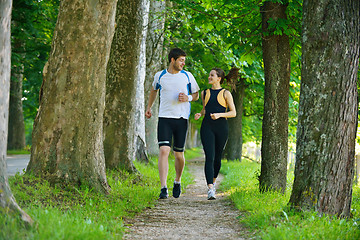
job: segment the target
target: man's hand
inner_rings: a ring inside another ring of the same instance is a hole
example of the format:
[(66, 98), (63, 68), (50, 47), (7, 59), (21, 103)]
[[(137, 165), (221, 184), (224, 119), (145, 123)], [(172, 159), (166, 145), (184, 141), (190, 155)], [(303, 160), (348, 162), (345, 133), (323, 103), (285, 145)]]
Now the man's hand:
[(146, 118), (149, 118), (147, 119), (151, 118), (152, 115), (151, 110), (152, 109), (147, 109), (147, 111), (145, 113)]
[(178, 98), (180, 102), (188, 102), (188, 96), (185, 94), (181, 92), (181, 94), (180, 92)]

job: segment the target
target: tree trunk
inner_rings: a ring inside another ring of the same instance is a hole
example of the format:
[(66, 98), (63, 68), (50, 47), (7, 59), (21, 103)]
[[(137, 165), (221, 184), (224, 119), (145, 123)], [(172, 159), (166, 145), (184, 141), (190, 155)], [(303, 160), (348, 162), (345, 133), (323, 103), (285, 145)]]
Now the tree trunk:
[(150, 3), (149, 0), (143, 0), (141, 7), (140, 13), (142, 17), (142, 21), (141, 26), (142, 33), (140, 35), (140, 51), (137, 66), (137, 73), (135, 78), (136, 82), (135, 111), (135, 130), (136, 130), (134, 142), (135, 150), (135, 158), (140, 161), (145, 162), (149, 162), (146, 146), (145, 125), (145, 102), (144, 87), (146, 72), (146, 65), (142, 61), (146, 62), (146, 42), (148, 29), (147, 28), (148, 24), (149, 12), (149, 7)]
[[(104, 123), (105, 139), (104, 144), (106, 164), (106, 168), (113, 169), (118, 168), (125, 169), (130, 172), (136, 171), (132, 161), (135, 159), (135, 142), (137, 139), (137, 135), (136, 108), (138, 99), (136, 97), (142, 95), (140, 101), (144, 101), (144, 92), (140, 93), (137, 92), (138, 67), (145, 63), (146, 59), (141, 59), (143, 34), (144, 14), (147, 14), (148, 8), (147, 0), (119, 0), (117, 5), (116, 18), (116, 27), (111, 49), (110, 59), (107, 68), (106, 93), (106, 103)], [(143, 107), (141, 116), (144, 116), (145, 109)], [(142, 80), (141, 87), (144, 83)]]
[(23, 113), (22, 94), (22, 87), (23, 73), (24, 67), (23, 65), (12, 68), (16, 71), (11, 73), (10, 91), (9, 114), (8, 132), (7, 147), (9, 150), (18, 149), (24, 149), (26, 145), (25, 140), (25, 126)]
[(303, 6), (303, 36), (302, 75), (297, 132), (297, 141), (295, 175), (293, 188), (290, 200), (290, 204), (295, 208), (317, 210), (320, 214), (332, 214), (347, 218), (350, 214), (352, 194), (352, 183), (354, 171), (355, 140), (356, 136), (358, 111), (357, 78), (359, 59), (359, 26), (359, 0), (350, 1), (332, 0), (309, 1), (305, 0)]
[(199, 127), (191, 122), (189, 121), (188, 127), (188, 131), (187, 134), (185, 147), (186, 149), (190, 149), (198, 146), (198, 140), (200, 132), (198, 131)]
[[(12, 65), (10, 84), (10, 91), (9, 114), (8, 130), (7, 149), (12, 150), (18, 149), (19, 150), (24, 149), (26, 145), (25, 140), (25, 125), (23, 111), (23, 105), (22, 101), (23, 91), (23, 80), (24, 66), (22, 62), (25, 60), (24, 48), (24, 44), (18, 39), (14, 38), (13, 48), (22, 50), (22, 53), (19, 53), (20, 59), (16, 66)], [(14, 27), (18, 24), (14, 21), (12, 22)]]
[(262, 7), (263, 54), (265, 81), (264, 112), (262, 130), (262, 141), (261, 154), (262, 158), (261, 167), (261, 174), (259, 178), (261, 191), (273, 190), (277, 191), (284, 192), (286, 187), (287, 162), (288, 144), (288, 111), (289, 91), (290, 69), (290, 54), (289, 37), (285, 34), (279, 35), (275, 35), (274, 30), (270, 28), (268, 21), (271, 19), (275, 20), (286, 19), (286, 11), (287, 5), (266, 1)]
[[(147, 38), (147, 47), (146, 49), (147, 55), (145, 88), (145, 106), (147, 106), (149, 93), (152, 87), (152, 82), (153, 82), (155, 73), (161, 70), (162, 64), (164, 35), (165, 13), (165, 1), (150, 0), (150, 9), (148, 29)], [(146, 120), (145, 124), (146, 132), (146, 143), (149, 154), (154, 155), (158, 155), (157, 129), (159, 101), (157, 99), (153, 105), (152, 109), (153, 117)]]
[(242, 126), (243, 106), (243, 102), (245, 91), (244, 79), (240, 78), (236, 85), (236, 89), (231, 91), (236, 109), (237, 114), (235, 118), (228, 119), (229, 129), (230, 134), (225, 148), (225, 158), (229, 160), (235, 160), (237, 159), (241, 161), (242, 151), (242, 145), (243, 141), (242, 134)]
[(109, 51), (113, 34), (116, 1), (97, 2), (92, 1), (66, 0), (61, 2), (50, 55), (44, 70), (44, 81), (42, 87), (39, 111), (34, 123), (31, 156), (27, 171), (44, 177), (48, 177), (50, 181), (55, 182), (59, 181), (73, 183), (86, 184), (98, 191), (107, 193), (109, 189), (106, 178), (103, 145), (103, 118), (105, 97), (106, 66), (109, 56)]
[(0, 83), (1, 87), (0, 90), (0, 212), (7, 214), (19, 214), (24, 222), (31, 224), (33, 223), (32, 219), (20, 208), (16, 202), (9, 186), (6, 171), (6, 160), (7, 138), (8, 117), (9, 103), (9, 96), (10, 78), (11, 64), (10, 27), (12, 0), (1, 0), (0, 3), (0, 70)]

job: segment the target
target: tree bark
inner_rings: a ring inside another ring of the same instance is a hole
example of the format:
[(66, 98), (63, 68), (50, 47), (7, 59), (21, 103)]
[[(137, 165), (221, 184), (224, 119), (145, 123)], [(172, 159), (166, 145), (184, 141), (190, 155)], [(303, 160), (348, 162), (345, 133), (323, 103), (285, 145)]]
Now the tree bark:
[(23, 73), (24, 67), (23, 65), (12, 68), (17, 72), (11, 72), (10, 91), (9, 114), (8, 131), (7, 148), (10, 150), (19, 149), (24, 149), (26, 145), (25, 140), (25, 127), (23, 111), (22, 96), (22, 89)]
[[(147, 55), (146, 71), (145, 90), (145, 107), (148, 103), (148, 96), (151, 89), (154, 78), (155, 73), (161, 70), (162, 66), (163, 50), (165, 17), (165, 8), (166, 2), (162, 1), (150, 0), (150, 9), (148, 29), (147, 38), (147, 45), (146, 49)], [(146, 143), (149, 154), (154, 155), (158, 155), (157, 129), (159, 101), (155, 101), (152, 108), (153, 117), (146, 120), (145, 125), (146, 133)]]
[(243, 106), (243, 102), (245, 91), (244, 79), (240, 78), (239, 82), (236, 83), (236, 89), (231, 91), (236, 109), (237, 114), (235, 118), (228, 119), (229, 129), (230, 134), (225, 148), (225, 158), (229, 160), (234, 160), (239, 159), (241, 162), (243, 137), (242, 136), (242, 126)]
[(357, 76), (359, 61), (359, 26), (359, 0), (350, 1), (332, 0), (309, 1), (305, 0), (303, 4), (302, 75), (297, 132), (297, 141), (295, 175), (293, 188), (289, 204), (296, 208), (316, 210), (321, 214), (332, 214), (347, 218), (350, 214), (352, 194), (352, 183), (354, 171), (355, 140), (356, 136), (358, 111)]
[(277, 191), (284, 192), (286, 187), (287, 162), (288, 142), (288, 111), (289, 91), (290, 69), (290, 53), (289, 38), (286, 34), (278, 35), (274, 35), (274, 29), (270, 29), (268, 21), (271, 19), (274, 20), (287, 19), (286, 13), (287, 5), (266, 1), (262, 7), (263, 53), (265, 80), (264, 110), (262, 130), (262, 142), (261, 153), (262, 157), (261, 168), (261, 174), (259, 178), (261, 191), (273, 190)]
[(7, 214), (16, 214), (20, 215), (22, 220), (30, 225), (34, 222), (17, 204), (9, 186), (6, 171), (6, 160), (7, 138), (8, 117), (9, 103), (10, 74), (11, 68), (10, 26), (12, 2), (11, 0), (1, 0), (0, 3), (0, 71), (0, 86), (1, 84), (0, 92), (0, 212)]
[(188, 129), (186, 140), (185, 149), (190, 149), (195, 147), (199, 147), (198, 146), (197, 144), (200, 142), (198, 140), (200, 132), (198, 131), (199, 127), (191, 122), (189, 120)]
[[(136, 90), (138, 82), (137, 77), (139, 64), (145, 64), (144, 59), (140, 59), (141, 51), (144, 17), (148, 10), (146, 10), (147, 0), (119, 0), (117, 5), (116, 16), (116, 27), (114, 37), (111, 46), (111, 52), (108, 67), (107, 65), (106, 96), (106, 104), (104, 122), (105, 139), (104, 144), (106, 164), (106, 168), (113, 169), (120, 168), (132, 172), (136, 170), (133, 164), (135, 157), (135, 144), (137, 132), (136, 111), (137, 101), (136, 97), (142, 95), (140, 101), (144, 101), (144, 91), (140, 95)], [(142, 116), (144, 116), (145, 109), (143, 109)], [(144, 82), (140, 83), (143, 87)]]
[(114, 22), (116, 1), (74, 1), (67, 0), (61, 1), (58, 18), (53, 39), (52, 48), (48, 62), (44, 68), (44, 81), (42, 86), (39, 111), (35, 120), (32, 141), (31, 158), (26, 172), (32, 172), (36, 175), (47, 177), (52, 183), (57, 181), (89, 185), (98, 191), (106, 193), (110, 190), (106, 178), (103, 145), (103, 117), (105, 102), (106, 65), (109, 57), (109, 51), (114, 29)]
[(149, 0), (143, 0), (141, 7), (140, 13), (142, 17), (141, 28), (142, 32), (140, 35), (140, 47), (139, 60), (137, 64), (137, 73), (135, 78), (136, 82), (136, 97), (135, 106), (135, 116), (136, 130), (134, 143), (135, 149), (135, 158), (140, 161), (145, 162), (149, 162), (146, 146), (145, 125), (145, 102), (144, 87), (146, 72), (146, 65), (142, 61), (146, 62), (146, 43), (148, 28), (149, 8), (150, 4)]
[[(24, 44), (20, 40), (15, 37), (13, 41), (12, 50), (13, 52), (13, 48), (22, 50), (22, 53), (19, 53), (20, 59), (15, 67), (13, 62), (11, 73), (10, 86), (9, 117), (8, 128), (7, 150), (19, 150), (24, 149), (26, 145), (25, 138), (25, 125), (23, 111), (23, 105), (22, 101), (23, 93), (23, 86), (24, 71), (24, 67), (23, 63), (25, 56)], [(12, 20), (12, 25), (14, 26), (18, 25), (16, 21)]]

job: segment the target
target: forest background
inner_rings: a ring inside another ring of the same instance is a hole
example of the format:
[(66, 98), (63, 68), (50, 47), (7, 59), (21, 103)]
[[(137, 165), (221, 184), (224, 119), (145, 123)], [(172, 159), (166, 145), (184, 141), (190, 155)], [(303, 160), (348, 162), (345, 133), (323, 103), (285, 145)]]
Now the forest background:
[[(155, 16), (161, 19), (166, 18), (164, 31), (160, 33), (164, 39), (164, 52), (173, 47), (179, 47), (185, 50), (188, 54), (185, 68), (193, 73), (199, 84), (201, 89), (208, 88), (207, 79), (209, 71), (215, 66), (222, 68), (227, 72), (233, 67), (239, 68), (241, 77), (245, 79), (246, 88), (244, 96), (243, 131), (243, 141), (260, 143), (264, 99), (264, 79), (261, 44), (260, 11), (253, 11), (260, 5), (251, 1), (246, 4), (239, 6), (234, 3), (225, 8), (214, 11), (210, 0), (207, 6), (202, 6), (200, 12), (185, 1), (177, 3)], [(26, 146), (31, 146), (31, 137), (34, 120), (38, 110), (40, 88), (43, 80), (42, 71), (48, 59), (60, 1), (30, 1), (17, 1), (13, 2), (12, 21), (12, 94), (14, 101), (10, 101), (10, 109), (15, 109), (20, 107), (18, 99), (22, 100), (23, 117), (20, 111), (10, 111), (9, 120), (9, 129), (17, 129), (9, 133), (9, 138), (26, 139), (25, 142), (20, 142), (13, 144), (8, 144), (8, 149), (22, 149)], [(291, 71), (289, 113), (289, 138), (293, 152), (294, 148), (297, 119), (297, 109), (299, 100), (301, 56), (300, 30), (301, 24), (301, 1), (291, 1), (288, 9), (290, 16), (290, 25), (286, 24), (277, 26), (279, 32), (286, 31), (291, 37)], [(192, 113), (198, 112), (202, 106), (201, 100), (193, 103)], [(166, 54), (162, 58), (162, 67), (166, 66)], [(190, 120), (198, 129), (201, 122)], [(153, 76), (146, 76), (146, 81), (153, 81)], [(25, 127), (21, 127), (21, 122), (25, 122)], [(20, 133), (23, 128), (25, 133)]]
[[(213, 67), (219, 67), (228, 72), (232, 66), (240, 69), (241, 77), (245, 79), (246, 86), (243, 103), (242, 134), (243, 142), (254, 142), (259, 145), (261, 141), (262, 133), (261, 129), (264, 103), (264, 81), (263, 62), (261, 44), (261, 17), (260, 12), (253, 9), (259, 9), (259, 2), (249, 1), (241, 6), (236, 5), (236, 1), (219, 2), (215, 7), (224, 4), (230, 4), (224, 9), (219, 8), (215, 11), (211, 1), (196, 8), (186, 1), (176, 1), (179, 3), (168, 5), (165, 11), (156, 14), (154, 19), (166, 19), (163, 32), (159, 33), (164, 39), (163, 47), (159, 42), (152, 43), (154, 48), (158, 47), (165, 48), (165, 52), (172, 47), (179, 47), (187, 51), (186, 69), (191, 71), (197, 80), (201, 89), (207, 88), (207, 78), (209, 70)], [(9, 150), (30, 148), (33, 125), (39, 104), (39, 93), (43, 79), (42, 72), (49, 55), (54, 30), (58, 13), (59, 1), (53, 0), (40, 1), (22, 0), (13, 2), (11, 37), (12, 42), (11, 95), (9, 121), (9, 137), (8, 146)], [(289, 22), (272, 23), (280, 35), (284, 33), (290, 35), (291, 57), (291, 67), (289, 109), (289, 151), (295, 151), (297, 116), (300, 89), (301, 73), (301, 25), (302, 1), (290, 1), (287, 10), (289, 17)], [(193, 102), (192, 113), (198, 112), (201, 107), (201, 101)], [(162, 67), (166, 66), (166, 54), (162, 58)], [(198, 130), (200, 122), (191, 120)], [(146, 81), (153, 81), (153, 76), (146, 76)], [(357, 140), (360, 144), (359, 130)]]
[[(276, 144), (285, 141), (285, 144), (279, 144), (282, 151), (275, 154), (279, 159), (280, 172), (286, 174), (287, 151), (294, 150), (297, 123), (300, 92), (300, 84), (306, 84), (305, 80), (301, 83), (300, 71), (302, 67), (301, 52), (302, 3), (301, 1), (240, 1), (216, 1), (160, 1), (149, 1), (154, 6), (159, 3), (155, 11), (150, 10), (148, 22), (148, 35), (146, 42), (146, 64), (139, 55), (138, 69), (146, 69), (145, 91), (151, 82), (154, 72), (166, 67), (166, 54), (171, 47), (181, 47), (188, 53), (186, 69), (192, 71), (202, 90), (207, 87), (206, 80), (209, 70), (215, 66), (223, 68), (227, 73), (233, 66), (239, 69), (240, 77), (238, 82), (229, 82), (227, 88), (240, 100), (237, 104), (240, 121), (236, 125), (241, 131), (235, 143), (240, 152), (236, 152), (234, 160), (241, 158), (242, 142), (265, 143), (263, 158), (271, 155), (269, 149), (277, 150)], [(33, 145), (32, 159), (29, 170), (46, 171), (37, 169), (42, 161), (53, 160), (50, 154), (48, 160), (31, 141), (30, 137), (33, 123), (42, 99), (51, 100), (50, 84), (47, 88), (41, 84), (48, 84), (46, 78), (55, 71), (42, 71), (47, 69), (46, 63), (49, 56), (51, 41), (55, 47), (64, 43), (59, 39), (52, 36), (58, 9), (59, 1), (18, 1), (13, 4), (12, 19), (12, 69), (9, 120), (9, 129), (8, 148), (21, 149), (26, 145)], [(279, 47), (278, 52), (289, 50), (289, 66), (283, 72), (280, 67), (267, 73), (266, 65), (276, 62), (283, 66), (282, 61), (287, 59), (279, 54), (278, 59), (269, 60), (269, 54), (274, 46), (279, 46), (283, 42), (278, 40), (279, 45), (269, 45), (268, 41), (276, 39), (288, 43), (283, 48)], [(276, 91), (282, 95), (282, 88), (289, 91), (280, 102), (285, 102), (282, 110), (280, 105), (276, 105), (278, 112), (266, 112), (267, 105), (266, 96), (276, 95), (272, 102), (277, 104)], [(124, 58), (110, 55), (108, 74), (114, 82), (119, 81), (115, 78), (123, 73), (115, 67), (117, 59)], [(266, 85), (266, 79), (282, 80), (281, 74), (288, 71), (290, 82), (277, 81), (277, 90), (273, 93)], [(199, 124), (192, 122), (188, 142), (188, 148), (198, 145), (196, 134)], [(284, 189), (282, 185), (268, 184), (267, 171), (274, 177), (274, 168), (263, 172), (263, 167), (259, 181), (268, 186), (274, 186), (279, 190)], [(267, 127), (271, 125), (268, 120), (273, 113), (273, 122), (287, 130), (269, 134)], [(112, 97), (118, 97), (117, 89), (107, 83), (107, 103), (112, 101)], [(123, 42), (119, 42), (119, 36), (124, 36), (119, 32), (114, 35), (113, 46), (131, 48)], [(106, 126), (113, 124), (111, 114), (105, 110), (105, 136), (107, 133)], [(147, 97), (143, 94), (136, 97), (136, 105), (129, 104), (131, 108), (144, 110), (137, 104)], [(317, 172), (320, 167), (310, 174), (320, 180), (331, 172)], [(306, 112), (316, 116), (322, 108), (311, 107), (307, 104)], [(336, 212), (340, 215), (348, 215), (350, 203), (345, 192), (345, 212)], [(41, 124), (32, 139), (41, 142)], [(198, 102), (193, 104), (192, 113), (199, 111), (202, 103)], [(143, 33), (145, 28), (133, 32), (134, 39)], [(351, 160), (341, 171), (352, 171)], [(147, 140), (148, 153), (152, 153), (152, 146), (156, 145)], [(339, 118), (335, 116), (326, 122), (334, 125)], [(346, 174), (348, 179), (346, 186), (352, 185), (351, 174)], [(334, 164), (345, 164), (341, 155)], [(134, 127), (134, 135), (144, 132)], [(267, 14), (273, 12), (280, 14), (273, 18)], [(355, 106), (356, 99), (350, 98), (351, 106)], [(118, 7), (118, 19), (124, 16)], [(107, 153), (106, 146), (112, 145), (105, 142), (105, 159)], [(332, 152), (332, 148), (327, 145), (328, 154)], [(139, 53), (145, 53), (144, 44)], [(331, 137), (329, 141), (336, 141), (337, 137)], [(231, 155), (231, 151), (227, 150), (227, 159)], [(354, 86), (359, 90), (359, 80)], [(117, 30), (121, 24), (121, 21), (117, 21)], [(345, 148), (344, 159), (348, 159)], [(54, 135), (57, 141), (57, 133), (55, 128)], [(307, 27), (311, 26), (312, 22), (307, 22)], [(150, 26), (157, 23), (160, 27)], [(132, 140), (126, 146), (133, 145)], [(316, 16), (309, 15), (316, 21)], [(238, 135), (233, 130), (231, 135)], [(107, 142), (112, 137), (105, 137)], [(327, 130), (334, 132), (330, 126)], [(338, 58), (330, 58), (330, 62)], [(59, 92), (60, 96), (67, 92)], [(131, 170), (130, 163), (126, 167)], [(314, 48), (314, 54), (319, 49)], [(55, 61), (62, 59), (54, 57)], [(141, 83), (137, 88), (143, 88)], [(338, 92), (333, 89), (333, 95)], [(145, 137), (138, 135), (144, 141)], [(306, 141), (300, 143), (306, 146)], [(265, 159), (262, 163), (270, 162)], [(107, 162), (106, 167), (112, 166)], [(278, 139), (271, 139), (274, 135)], [(328, 185), (329, 189), (336, 189)], [(276, 10), (271, 10), (274, 5)], [(284, 182), (283, 178), (278, 182)], [(136, 15), (142, 17), (141, 13)], [(126, 23), (131, 26), (131, 22)], [(50, 65), (54, 70), (54, 65)], [(15, 140), (20, 140), (18, 144)]]

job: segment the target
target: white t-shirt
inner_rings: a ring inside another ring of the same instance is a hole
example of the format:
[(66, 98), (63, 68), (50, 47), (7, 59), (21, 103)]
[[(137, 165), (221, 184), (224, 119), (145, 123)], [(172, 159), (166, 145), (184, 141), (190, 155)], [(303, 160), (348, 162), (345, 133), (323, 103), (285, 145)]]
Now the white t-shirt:
[[(166, 70), (165, 74), (161, 76), (160, 81), (161, 88), (159, 89), (160, 93), (160, 98), (159, 117), (168, 118), (175, 118), (177, 119), (182, 118), (189, 119), (191, 106), (190, 102), (179, 102), (178, 97), (181, 92), (189, 96), (187, 86), (190, 79), (192, 93), (196, 93), (200, 89), (194, 77), (191, 73), (186, 71), (189, 77), (189, 81), (185, 73), (179, 72), (176, 74), (171, 74)], [(160, 74), (164, 71), (160, 71), (155, 74), (153, 83), (152, 85), (154, 89), (157, 89), (156, 86), (159, 81)]]

